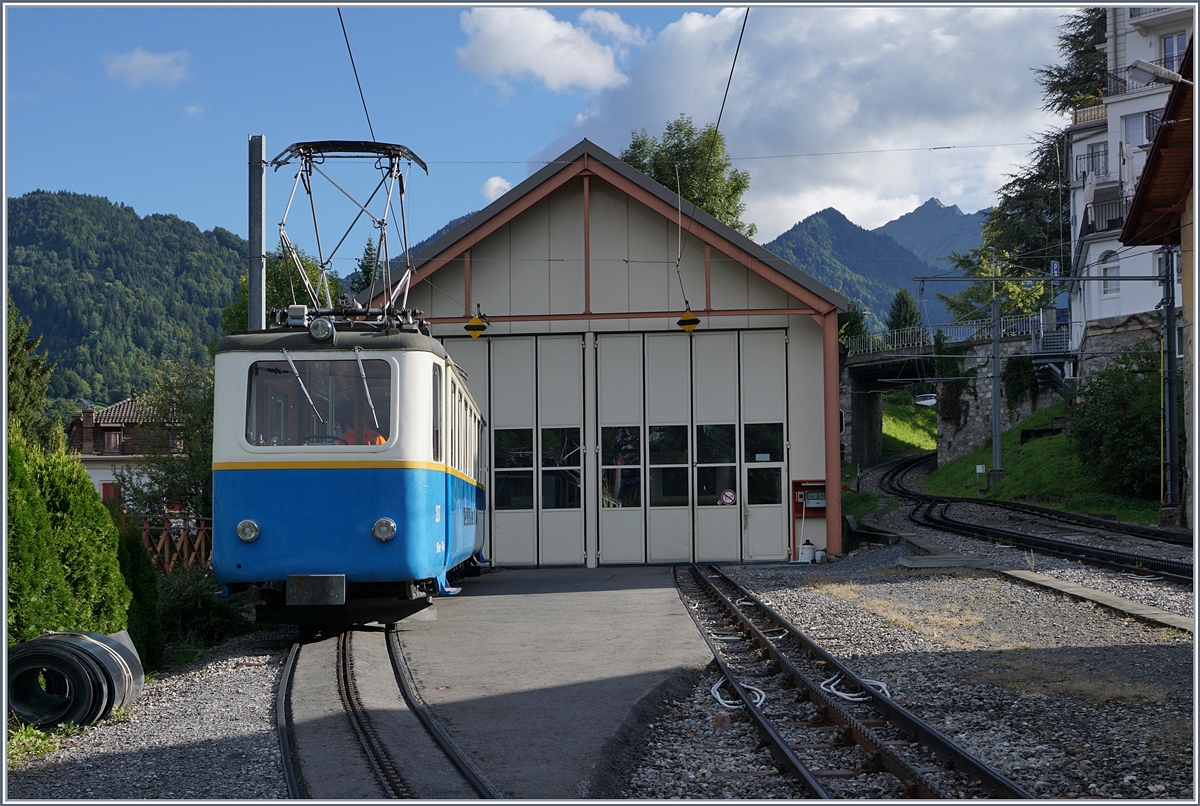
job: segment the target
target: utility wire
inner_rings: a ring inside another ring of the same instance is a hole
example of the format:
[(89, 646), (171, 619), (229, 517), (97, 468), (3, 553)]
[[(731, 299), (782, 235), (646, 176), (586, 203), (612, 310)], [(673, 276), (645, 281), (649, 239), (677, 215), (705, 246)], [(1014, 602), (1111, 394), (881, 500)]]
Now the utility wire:
[(373, 142), (377, 142), (373, 130), (361, 84), (357, 71), (350, 43), (340, 8), (338, 6), (337, 11), (343, 32), (356, 82), (366, 117)]

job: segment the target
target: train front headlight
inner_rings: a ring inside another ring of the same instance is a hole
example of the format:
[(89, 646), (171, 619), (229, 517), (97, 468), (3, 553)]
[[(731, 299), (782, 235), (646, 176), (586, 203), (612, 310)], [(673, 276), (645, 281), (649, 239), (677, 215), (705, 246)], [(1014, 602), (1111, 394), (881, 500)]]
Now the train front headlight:
[(333, 323), (330, 319), (323, 317), (313, 319), (309, 327), (310, 334), (315, 340), (322, 341), (329, 339), (333, 334), (335, 329)]
[(390, 540), (395, 536), (397, 529), (396, 523), (392, 519), (385, 517), (380, 517), (374, 524), (372, 528), (373, 535), (382, 542), (386, 542)]
[(238, 523), (235, 529), (236, 534), (239, 539), (246, 543), (250, 543), (256, 540), (260, 534), (260, 529), (257, 523), (249, 519), (244, 519)]

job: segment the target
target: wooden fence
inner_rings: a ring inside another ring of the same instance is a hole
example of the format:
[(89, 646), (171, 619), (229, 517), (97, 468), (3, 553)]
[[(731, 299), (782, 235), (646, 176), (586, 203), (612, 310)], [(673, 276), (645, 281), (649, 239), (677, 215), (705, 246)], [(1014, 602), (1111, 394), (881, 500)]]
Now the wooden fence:
[(156, 568), (163, 573), (170, 573), (174, 567), (189, 568), (195, 565), (207, 566), (211, 565), (211, 531), (212, 519), (191, 517), (181, 514), (161, 516), (143, 516), (141, 525), (142, 539)]

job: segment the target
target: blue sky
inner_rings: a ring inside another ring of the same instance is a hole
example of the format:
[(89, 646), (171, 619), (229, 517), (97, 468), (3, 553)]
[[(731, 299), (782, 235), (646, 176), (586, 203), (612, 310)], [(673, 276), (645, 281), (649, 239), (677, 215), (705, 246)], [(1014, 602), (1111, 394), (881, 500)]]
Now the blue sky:
[[(269, 158), (297, 140), (371, 139), (335, 7), (5, 7), (5, 180), (8, 197), (40, 189), (96, 194), (128, 204), (140, 214), (173, 213), (206, 229), (220, 226), (246, 236), (247, 135), (265, 134)], [(808, 215), (832, 205), (862, 226), (875, 228), (935, 196), (970, 213), (994, 203), (994, 192), (1029, 150), (1028, 135), (1063, 120), (1043, 112), (1032, 68), (1056, 61), (1055, 27), (1070, 9), (1047, 7), (761, 7), (752, 7), (721, 127), (736, 165), (752, 173), (744, 219), (758, 224), (760, 242), (771, 239)], [(405, 144), (430, 164), (429, 177), (416, 172), (409, 183), (408, 230), (414, 243), (454, 217), (477, 209), (585, 136), (616, 154), (636, 128), (656, 133), (682, 112), (701, 124), (717, 119), (745, 7), (423, 7), (367, 5), (341, 8), (377, 140)], [(268, 240), (282, 214), (294, 175), (285, 168), (268, 178)], [(371, 230), (361, 224), (348, 241), (357, 255)], [(322, 227), (332, 227), (345, 206), (330, 200)], [(364, 174), (349, 191), (368, 193), (374, 183)]]

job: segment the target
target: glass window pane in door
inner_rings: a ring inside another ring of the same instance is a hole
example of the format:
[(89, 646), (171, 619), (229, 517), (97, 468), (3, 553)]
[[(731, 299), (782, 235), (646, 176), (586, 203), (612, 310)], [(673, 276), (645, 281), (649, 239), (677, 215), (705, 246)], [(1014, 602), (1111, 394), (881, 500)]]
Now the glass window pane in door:
[(648, 442), (649, 464), (654, 465), (681, 464), (688, 463), (687, 426), (681, 425), (674, 426), (651, 426), (648, 430)]
[(580, 470), (543, 470), (542, 475), (542, 509), (577, 509), (581, 507)]
[(641, 465), (640, 442), (640, 426), (604, 426), (602, 430), (601, 449), (602, 465), (624, 465), (637, 466)]
[(747, 504), (778, 504), (782, 503), (781, 469), (776, 467), (747, 468), (747, 481), (746, 500)]
[(650, 487), (649, 492), (649, 506), (654, 507), (677, 506), (687, 506), (689, 502), (688, 497), (688, 483), (689, 467), (650, 467), (649, 472)]
[(763, 462), (783, 462), (783, 423), (749, 423), (744, 425), (744, 450), (746, 463)]
[(495, 465), (496, 469), (523, 467), (533, 467), (533, 436), (532, 429), (497, 429), (494, 436), (495, 442)]
[(640, 507), (641, 503), (640, 494), (640, 469), (630, 468), (615, 468), (601, 470), (602, 492), (602, 507), (607, 508)]
[(697, 425), (696, 430), (696, 461), (702, 464), (731, 463), (736, 462), (736, 425)]
[(719, 505), (722, 492), (729, 490), (737, 492), (736, 465), (728, 466), (702, 467), (697, 468), (697, 505), (704, 506)]
[(579, 467), (582, 462), (581, 449), (580, 428), (545, 428), (541, 429), (542, 445), (542, 466), (547, 467)]
[(495, 475), (495, 509), (500, 510), (528, 510), (533, 508), (533, 470), (525, 471), (497, 471)]

